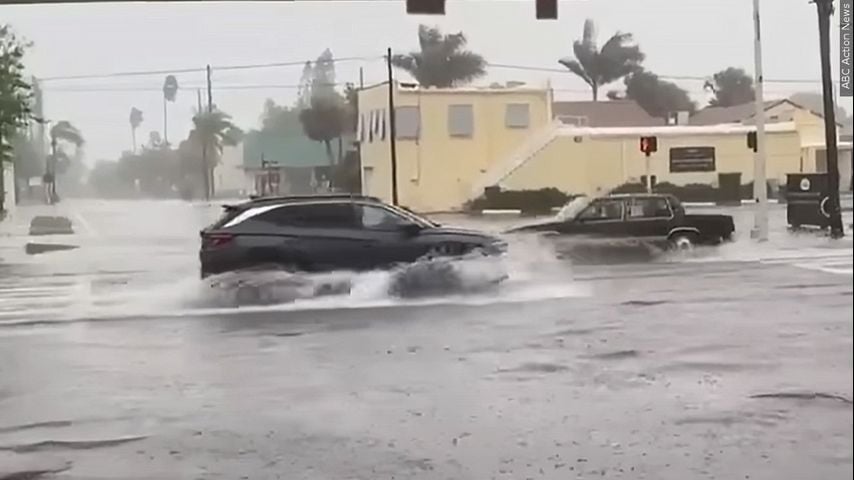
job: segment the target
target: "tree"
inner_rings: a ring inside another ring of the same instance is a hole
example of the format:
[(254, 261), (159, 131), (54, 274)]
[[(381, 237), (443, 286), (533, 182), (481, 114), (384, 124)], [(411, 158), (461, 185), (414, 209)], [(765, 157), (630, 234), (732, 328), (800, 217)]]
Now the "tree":
[[(331, 142), (343, 134), (348, 121), (348, 114), (341, 97), (312, 97), (310, 108), (300, 111), (299, 118), (306, 135), (312, 140), (323, 143), (331, 166), (335, 164), (335, 157), (332, 149)], [(341, 152), (339, 147), (339, 157)]]
[(176, 98), (179, 86), (176, 77), (173, 75), (169, 75), (165, 77), (163, 88), (164, 103), (163, 104), (163, 116), (164, 126), (163, 131), (164, 143), (168, 145), (168, 134), (167, 111), (167, 102), (174, 102)]
[(24, 70), (23, 59), (26, 49), (30, 44), (18, 39), (14, 33), (8, 25), (0, 25), (0, 171), (2, 171), (2, 162), (10, 158), (12, 150), (7, 144), (13, 133), (26, 125), (31, 113), (31, 87), (24, 79)]
[(705, 83), (704, 88), (711, 91), (715, 96), (709, 101), (709, 105), (715, 107), (727, 107), (744, 104), (755, 100), (755, 93), (753, 85), (753, 80), (743, 69), (739, 68), (730, 67), (714, 74), (712, 78)]
[(310, 61), (306, 61), (304, 65), (299, 84), (297, 97), (296, 108), (301, 110), (309, 107), (312, 93), (312, 78), (314, 70)]
[(218, 110), (197, 113), (193, 118), (194, 129), (190, 132), (188, 139), (191, 144), (195, 144), (203, 154), (203, 164), (205, 188), (207, 189), (207, 196), (213, 196), (212, 174), (221, 157), (222, 151), (225, 146), (236, 146), (242, 138), (243, 131), (232, 123), (230, 115)]
[(633, 100), (652, 116), (658, 118), (663, 118), (672, 112), (687, 111), (693, 113), (696, 109), (696, 105), (691, 99), (688, 92), (671, 82), (661, 80), (656, 74), (642, 69), (624, 78), (624, 83), (626, 87), (625, 93), (621, 95), (614, 91), (608, 92), (608, 97), (612, 99), (624, 98)]
[(593, 21), (589, 19), (584, 22), (583, 38), (573, 42), (574, 59), (568, 57), (562, 58), (558, 62), (580, 78), (591, 87), (593, 100), (597, 102), (599, 88), (639, 70), (645, 57), (638, 46), (633, 44), (633, 36), (629, 33), (616, 32), (599, 50), (597, 42), (595, 25)]
[(136, 132), (138, 128), (143, 122), (143, 112), (135, 107), (132, 107), (129, 117), (130, 127), (131, 125), (133, 153), (134, 151), (134, 154), (137, 150)]
[(53, 172), (62, 173), (67, 167), (67, 163), (71, 157), (64, 147), (71, 146), (75, 149), (75, 157), (85, 141), (80, 131), (68, 121), (63, 120), (55, 123), (51, 128), (49, 133), (51, 141), (51, 158), (48, 163), (52, 163), (54, 168)]
[(482, 56), (465, 49), (467, 42), (465, 35), (461, 32), (454, 34), (443, 35), (439, 29), (420, 25), (418, 31), (418, 37), (420, 50), (411, 52), (405, 55), (394, 55), (391, 60), (393, 65), (407, 72), (424, 87), (449, 88), (466, 84), (485, 75), (486, 61)]
[[(261, 118), (261, 130), (275, 133), (281, 135), (287, 135), (300, 134), (302, 131), (302, 125), (299, 119), (301, 109), (278, 105), (271, 99), (267, 99), (264, 105), (264, 109)], [(306, 108), (310, 107), (310, 97), (306, 104)]]
[(343, 148), (341, 142), (341, 136), (345, 133), (348, 122), (348, 110), (343, 98), (335, 89), (335, 74), (334, 59), (330, 50), (326, 49), (315, 62), (312, 76), (310, 106), (299, 112), (299, 119), (305, 133), (310, 139), (324, 144), (330, 166), (336, 163), (332, 147), (332, 140), (338, 140), (338, 161), (343, 155)]

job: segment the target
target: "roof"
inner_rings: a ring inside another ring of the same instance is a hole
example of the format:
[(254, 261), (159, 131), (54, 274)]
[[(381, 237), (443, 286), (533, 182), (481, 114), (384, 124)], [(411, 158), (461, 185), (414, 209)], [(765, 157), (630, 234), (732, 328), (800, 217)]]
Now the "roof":
[(322, 143), (313, 141), (302, 134), (276, 134), (268, 132), (253, 131), (248, 133), (244, 138), (243, 145), (243, 166), (248, 169), (261, 168), (261, 159), (274, 163), (281, 167), (310, 167), (329, 166), (329, 161)]
[(613, 100), (605, 101), (554, 102), (552, 108), (554, 117), (566, 116), (587, 117), (587, 126), (594, 127), (618, 127), (641, 126), (656, 126), (665, 125), (664, 119), (656, 118), (650, 115), (633, 100)]
[[(744, 134), (754, 131), (755, 127), (751, 125), (731, 124), (718, 124), (714, 125), (662, 126), (638, 127), (580, 127), (565, 125), (558, 129), (558, 135), (565, 136), (613, 137), (659, 136), (663, 137), (685, 135), (727, 135)], [(797, 131), (794, 122), (779, 122), (766, 125), (764, 130), (768, 133), (784, 133)]]
[(274, 205), (292, 203), (326, 201), (340, 201), (345, 200), (371, 202), (381, 202), (381, 200), (375, 197), (352, 194), (322, 194), (300, 195), (278, 196), (251, 196), (249, 200), (236, 204), (227, 204), (222, 207), (227, 210), (238, 210), (261, 205)]
[[(711, 125), (729, 123), (740, 123), (753, 118), (755, 111), (755, 106), (754, 101), (742, 104), (726, 107), (707, 107), (695, 113), (690, 119), (690, 125)], [(788, 104), (798, 109), (810, 112), (815, 115), (823, 118), (823, 114), (805, 107), (788, 99), (781, 99), (777, 100), (764, 101), (764, 112), (781, 104)]]

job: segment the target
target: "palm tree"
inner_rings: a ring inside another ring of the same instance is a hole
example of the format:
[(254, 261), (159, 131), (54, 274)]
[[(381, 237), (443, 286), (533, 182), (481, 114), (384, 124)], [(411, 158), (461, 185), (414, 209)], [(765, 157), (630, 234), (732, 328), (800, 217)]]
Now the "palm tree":
[(136, 135), (136, 131), (143, 121), (143, 112), (135, 107), (133, 107), (130, 112), (129, 119), (132, 134), (132, 138), (133, 148), (132, 152), (136, 153), (137, 147)]
[(591, 87), (594, 102), (598, 100), (599, 87), (620, 79), (638, 70), (645, 57), (638, 46), (633, 44), (633, 36), (629, 33), (616, 32), (599, 50), (597, 43), (595, 24), (589, 19), (584, 22), (583, 38), (573, 42), (574, 59), (567, 57), (560, 59), (559, 63), (583, 80)]
[(394, 55), (391, 60), (393, 65), (404, 70), (414, 77), (422, 86), (429, 87), (448, 88), (468, 83), (486, 74), (486, 61), (482, 56), (465, 49), (467, 41), (463, 33), (443, 35), (439, 29), (420, 25), (418, 31), (420, 51), (414, 51), (406, 55)]
[(204, 175), (204, 184), (206, 191), (206, 198), (210, 198), (213, 194), (213, 184), (212, 179), (213, 171), (219, 161), (224, 146), (236, 146), (242, 138), (243, 131), (232, 123), (230, 115), (218, 110), (197, 113), (193, 118), (194, 127), (188, 138), (201, 147)]
[(56, 202), (58, 199), (56, 192), (56, 175), (58, 171), (63, 171), (69, 162), (70, 156), (60, 147), (60, 142), (74, 146), (76, 155), (78, 149), (83, 145), (85, 141), (80, 131), (68, 121), (63, 120), (55, 123), (51, 128), (49, 133), (51, 141), (51, 153), (46, 164), (47, 193), (49, 202)]
[(169, 75), (164, 79), (163, 92), (164, 97), (163, 108), (163, 115), (164, 127), (163, 131), (164, 143), (168, 145), (167, 102), (175, 102), (178, 89), (178, 83), (176, 77), (173, 75)]

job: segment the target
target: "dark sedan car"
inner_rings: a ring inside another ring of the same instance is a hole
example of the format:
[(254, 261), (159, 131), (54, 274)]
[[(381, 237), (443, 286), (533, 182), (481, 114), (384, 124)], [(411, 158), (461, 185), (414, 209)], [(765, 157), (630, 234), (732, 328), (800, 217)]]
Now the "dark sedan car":
[(361, 271), (387, 268), (431, 257), (460, 257), (470, 254), (501, 255), (505, 249), (505, 243), (499, 239), (481, 232), (445, 227), (402, 208), (386, 204), (375, 198), (344, 195), (259, 198), (234, 206), (229, 206), (221, 219), (201, 232), (202, 241), (200, 256), (202, 276), (255, 267), (274, 266), (294, 271), (319, 272), (341, 270)]
[(578, 197), (561, 210), (557, 217), (544, 222), (514, 228), (509, 232), (546, 232), (560, 235), (587, 236), (593, 239), (636, 240), (665, 243), (678, 248), (689, 248), (695, 245), (717, 244), (731, 238), (735, 230), (732, 216), (708, 214), (687, 214), (676, 196), (661, 194), (624, 194), (598, 198)]

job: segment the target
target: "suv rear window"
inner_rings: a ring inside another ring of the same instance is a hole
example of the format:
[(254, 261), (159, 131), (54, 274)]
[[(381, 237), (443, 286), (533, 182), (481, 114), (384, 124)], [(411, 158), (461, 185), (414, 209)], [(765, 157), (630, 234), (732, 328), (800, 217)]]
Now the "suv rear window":
[(255, 218), (260, 221), (280, 226), (312, 228), (351, 228), (356, 226), (355, 212), (351, 203), (320, 203), (318, 204), (307, 204), (285, 205), (263, 213)]

